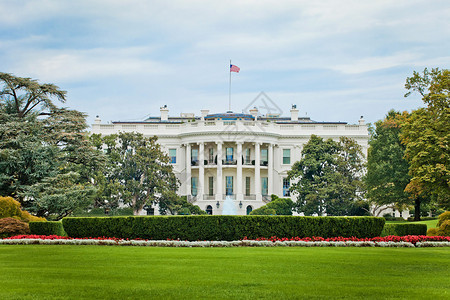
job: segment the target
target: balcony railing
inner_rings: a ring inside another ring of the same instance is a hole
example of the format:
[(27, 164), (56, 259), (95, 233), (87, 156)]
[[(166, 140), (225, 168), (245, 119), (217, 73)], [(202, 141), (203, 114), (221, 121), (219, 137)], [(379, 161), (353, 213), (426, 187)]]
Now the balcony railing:
[(229, 195), (223, 195), (223, 200), (226, 200), (227, 197), (229, 197), (233, 200), (237, 199), (236, 198), (236, 194), (233, 194)]
[(224, 160), (223, 163), (223, 165), (235, 165), (237, 164), (237, 160)]
[(249, 195), (244, 195), (244, 200), (256, 200), (256, 195), (254, 194), (247, 194)]
[(203, 200), (215, 200), (215, 196), (213, 195), (203, 195)]

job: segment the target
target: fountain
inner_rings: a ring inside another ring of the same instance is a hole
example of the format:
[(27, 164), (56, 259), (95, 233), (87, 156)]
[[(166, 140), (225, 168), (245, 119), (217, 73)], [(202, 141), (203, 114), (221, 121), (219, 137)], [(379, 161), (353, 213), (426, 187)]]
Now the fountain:
[(232, 196), (228, 195), (227, 195), (225, 199), (225, 200), (223, 208), (222, 215), (236, 215), (236, 207), (233, 200)]

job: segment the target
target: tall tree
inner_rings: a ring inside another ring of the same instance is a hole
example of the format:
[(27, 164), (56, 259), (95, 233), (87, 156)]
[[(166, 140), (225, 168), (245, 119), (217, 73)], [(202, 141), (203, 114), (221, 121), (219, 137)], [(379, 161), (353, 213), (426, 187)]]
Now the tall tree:
[(412, 92), (418, 92), (427, 106), (414, 111), (404, 124), (401, 139), (406, 146), (405, 156), (410, 164), (409, 173), (412, 178), (405, 191), (422, 198), (431, 196), (436, 198), (439, 204), (445, 209), (450, 209), (450, 115), (450, 70), (440, 70), (436, 68), (431, 70), (425, 69), (422, 74), (414, 72), (412, 77), (407, 78), (405, 87), (408, 91), (404, 97), (408, 97)]
[[(92, 187), (90, 183), (95, 170), (99, 169), (104, 161), (102, 153), (94, 148), (87, 138), (85, 114), (64, 108), (58, 108), (52, 99), (64, 102), (66, 93), (53, 84), (41, 84), (29, 78), (22, 78), (0, 72), (0, 194), (16, 197), (26, 209), (36, 212), (41, 216), (56, 218), (71, 211), (74, 201), (81, 205), (87, 200), (93, 200), (84, 192)], [(53, 198), (57, 193), (68, 195), (60, 198), (59, 204), (60, 212), (53, 210), (49, 205), (45, 206), (41, 205), (41, 198), (51, 194)], [(50, 190), (57, 187), (61, 187), (59, 192)], [(73, 199), (80, 199), (81, 194), (85, 196), (81, 202)]]
[(169, 201), (175, 196), (179, 183), (173, 172), (173, 167), (169, 162), (169, 158), (161, 149), (156, 137), (145, 137), (141, 134), (137, 133), (120, 133), (116, 135), (105, 136), (103, 139), (105, 146), (107, 155), (109, 156), (112, 166), (107, 176), (108, 180), (117, 180), (123, 187), (123, 193), (120, 198), (126, 203), (130, 204), (136, 215), (145, 205), (149, 205), (153, 202), (164, 201)]
[(367, 172), (364, 178), (367, 191), (366, 195), (371, 204), (372, 208), (371, 214), (379, 216), (384, 210), (383, 207), (401, 209), (410, 202), (410, 195), (404, 191), (411, 178), (408, 174), (409, 168), (409, 164), (404, 157), (406, 147), (400, 142), (401, 127), (410, 114), (406, 112), (401, 113), (390, 110), (384, 120), (377, 121), (369, 142), (369, 146), (367, 162)]
[(362, 190), (361, 178), (363, 169), (363, 157), (360, 146), (353, 140), (346, 138), (341, 138), (339, 142), (334, 141), (330, 139), (324, 141), (321, 137), (313, 135), (303, 149), (302, 154), (302, 159), (294, 164), (292, 168), (288, 173), (288, 177), (291, 181), (291, 190), (297, 197), (296, 207), (298, 212), (302, 212), (306, 215), (311, 215), (315, 214), (322, 215), (326, 213), (328, 215), (349, 215), (351, 211), (354, 211), (354, 206), (359, 201)]
[(55, 98), (64, 103), (66, 100), (66, 96), (67, 92), (59, 89), (60, 88), (53, 84), (40, 84), (36, 79), (17, 77), (11, 74), (0, 72), (0, 83), (2, 83), (2, 88), (0, 91), (0, 96), (2, 105), (8, 108), (9, 112), (13, 112), (20, 118), (24, 118), (29, 114), (38, 112), (39, 115), (45, 115), (50, 113), (48, 112), (57, 108), (52, 99)]

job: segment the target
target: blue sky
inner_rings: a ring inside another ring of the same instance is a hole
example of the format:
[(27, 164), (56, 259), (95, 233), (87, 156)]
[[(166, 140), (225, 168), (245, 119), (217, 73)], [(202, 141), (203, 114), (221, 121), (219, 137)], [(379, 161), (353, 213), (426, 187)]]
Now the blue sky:
[(55, 84), (68, 92), (67, 106), (87, 113), (89, 124), (98, 114), (104, 122), (115, 120), (139, 120), (149, 115), (158, 116), (160, 106), (167, 104), (173, 117), (183, 112), (194, 112), (198, 115), (201, 109), (208, 109), (212, 112), (222, 112), (228, 110), (229, 60), (241, 68), (241, 73), (232, 73), (232, 110), (240, 112), (263, 90), (287, 116), (291, 105), (296, 104), (302, 116), (306, 115), (317, 121), (344, 121), (355, 124), (362, 114), (369, 123), (383, 118), (389, 109), (411, 110), (423, 105), (419, 97), (403, 98), (405, 80), (414, 71), (429, 67), (450, 68), (450, 4), (449, 0), (345, 1), (244, 1), (143, 1), (88, 0), (67, 1), (36, 0), (32, 1), (0, 0), (0, 71)]

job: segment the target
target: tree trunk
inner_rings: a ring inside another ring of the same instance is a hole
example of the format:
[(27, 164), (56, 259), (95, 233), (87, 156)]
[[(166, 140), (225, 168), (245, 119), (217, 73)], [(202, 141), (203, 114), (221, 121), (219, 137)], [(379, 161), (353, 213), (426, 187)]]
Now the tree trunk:
[(419, 197), (418, 196), (415, 200), (415, 204), (414, 206), (415, 210), (414, 217), (414, 221), (420, 221), (420, 207), (421, 201)]

